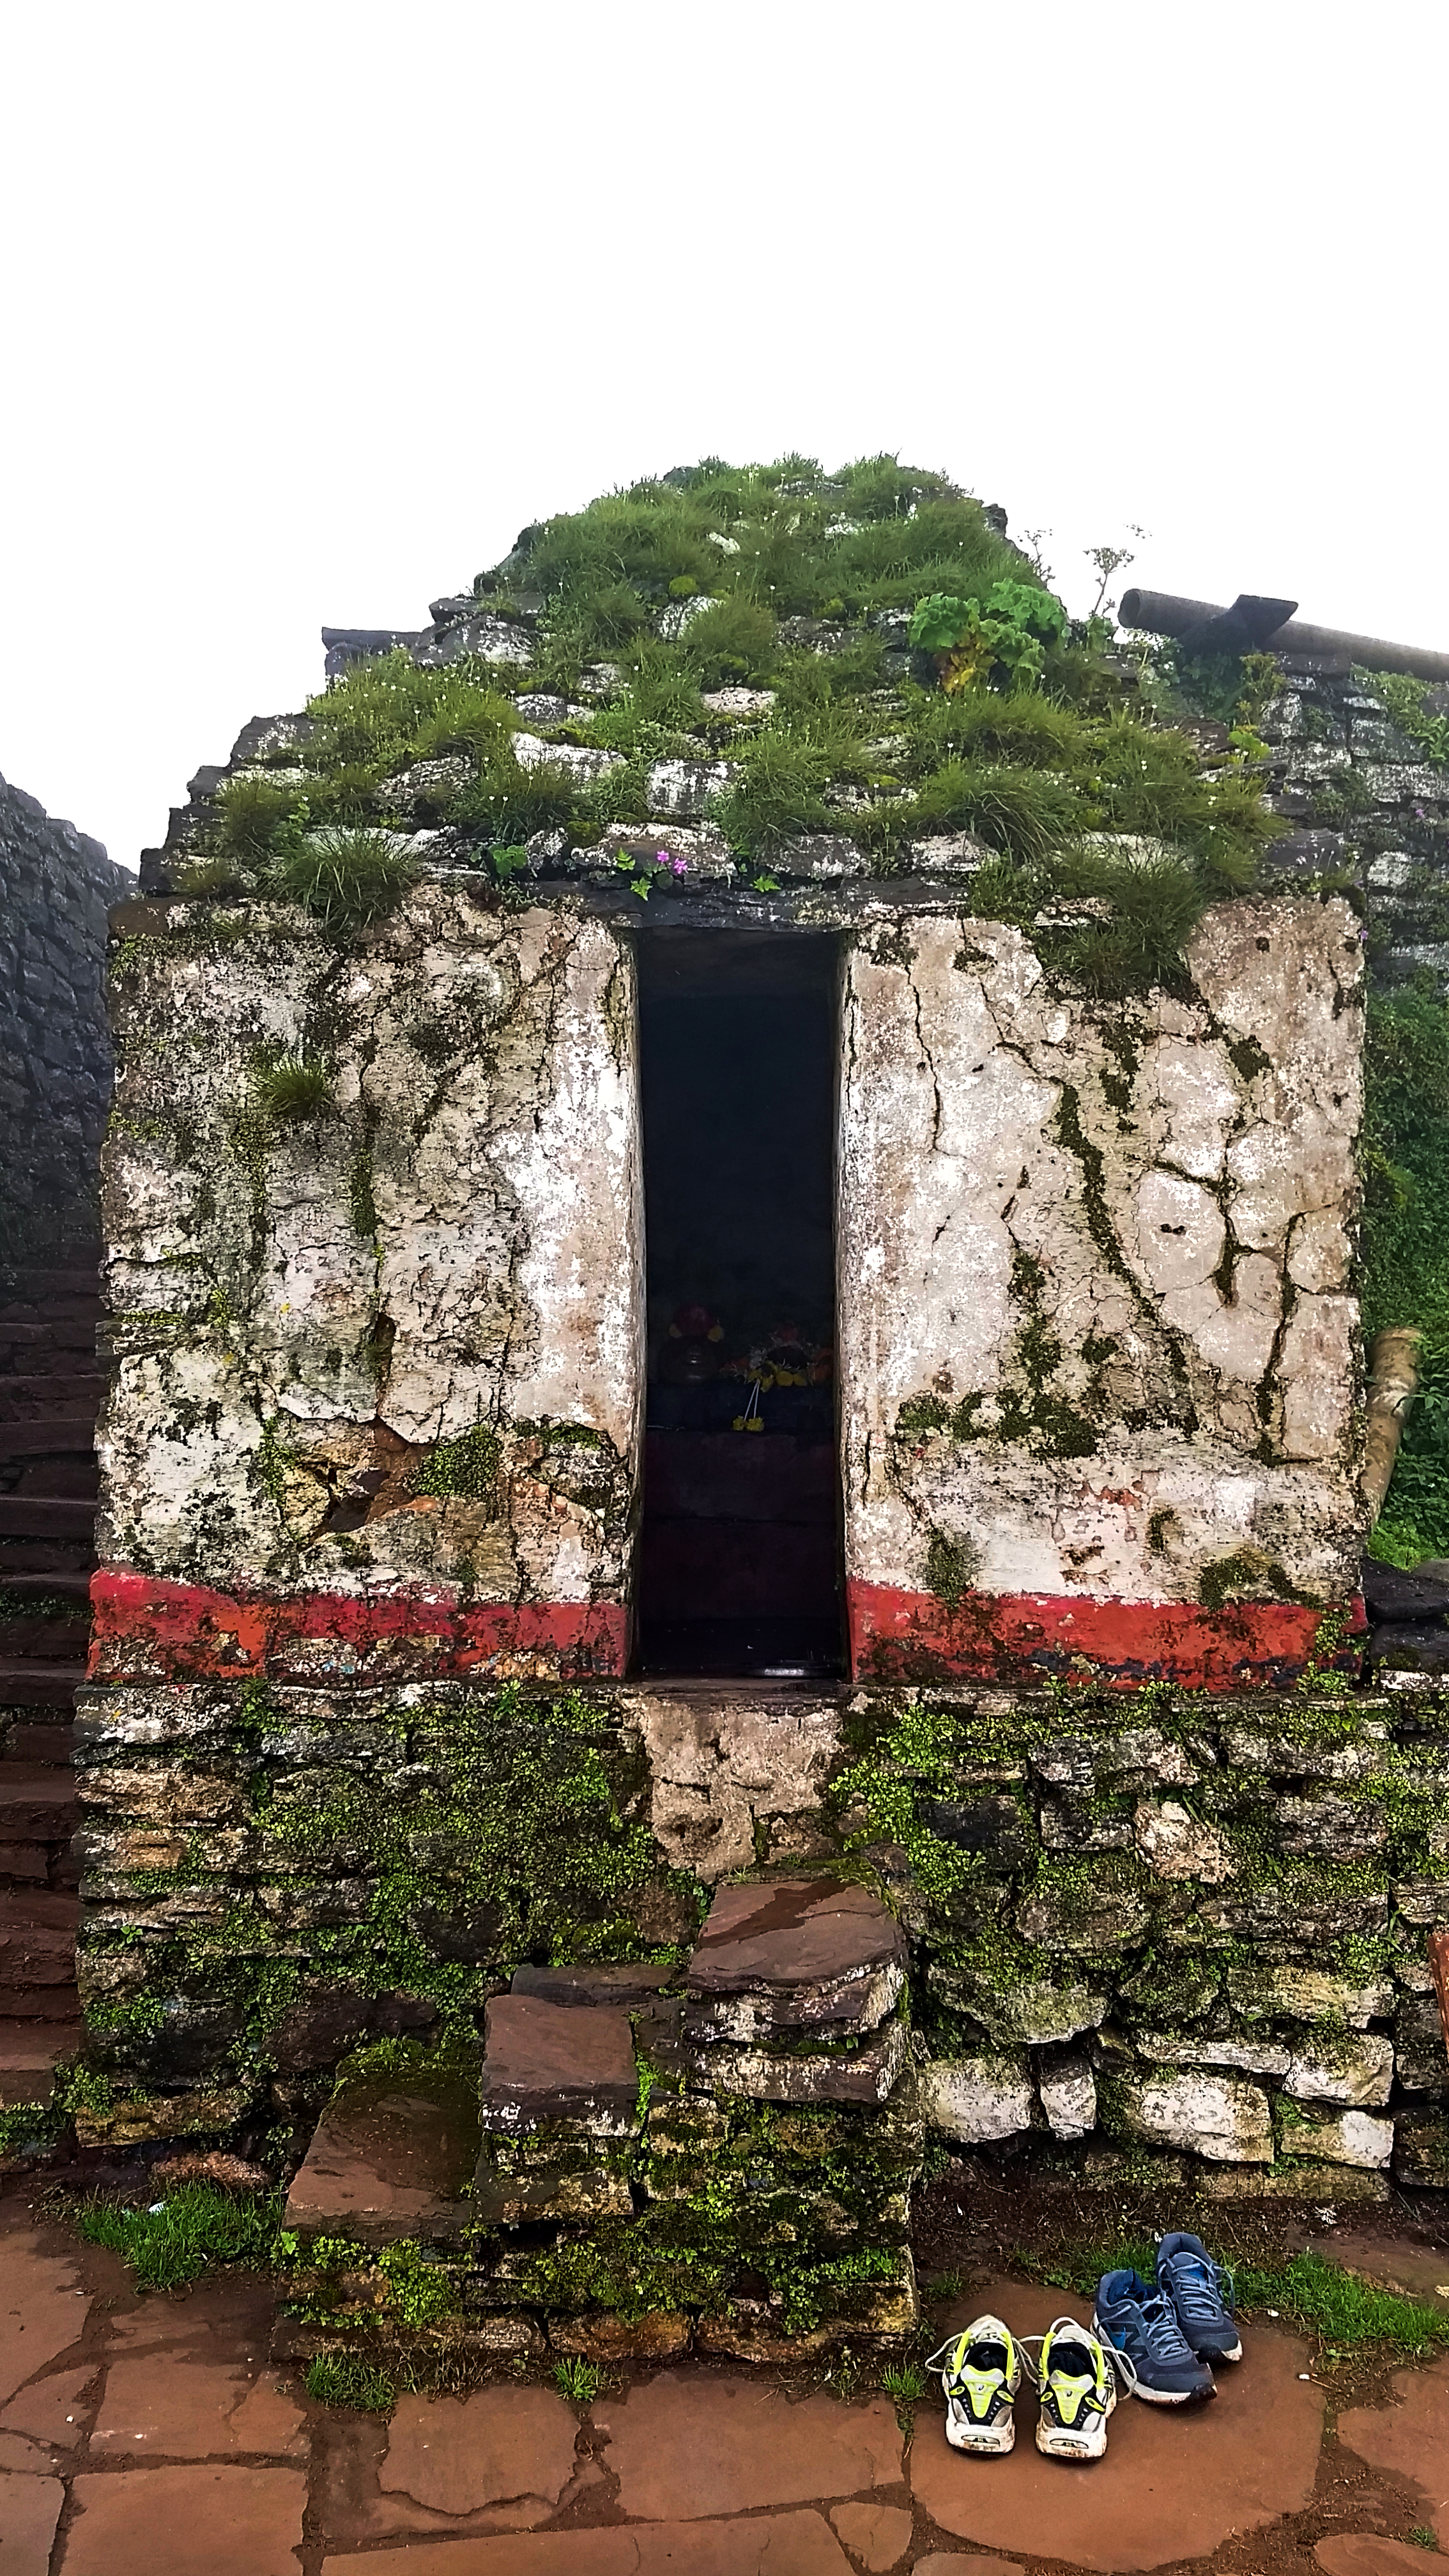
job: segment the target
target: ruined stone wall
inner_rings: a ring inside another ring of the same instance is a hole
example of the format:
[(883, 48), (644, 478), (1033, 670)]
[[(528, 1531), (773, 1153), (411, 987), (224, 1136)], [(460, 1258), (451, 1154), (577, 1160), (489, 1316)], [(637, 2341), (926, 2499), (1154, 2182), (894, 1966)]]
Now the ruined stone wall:
[[(632, 951), (607, 898), (568, 889), (514, 911), (477, 879), (422, 883), (392, 919), (342, 946), (289, 907), (129, 906), (117, 958), (121, 1068), (106, 1193), (116, 1371), (104, 1426), (97, 1674), (121, 1680), (205, 1673), (582, 1675), (625, 1671), (643, 1373), (642, 1202)], [(885, 1677), (1071, 1670), (1256, 1683), (1301, 1670), (1325, 1608), (1353, 1593), (1361, 1520), (1356, 1498), (1356, 1313), (1348, 1282), (1360, 1092), (1362, 933), (1341, 898), (1221, 905), (1196, 933), (1189, 993), (1094, 1006), (1051, 987), (1027, 938), (922, 893), (900, 906), (885, 889), (770, 898), (779, 931), (837, 929), (843, 948), (839, 1291), (845, 1529), (853, 1666)]]
[[(1397, 729), (1374, 692), (1372, 680), (1289, 663), (1282, 693), (1268, 705), (1258, 728), (1271, 753), (1272, 803), (1293, 828), (1269, 853), (1275, 875), (1354, 881), (1365, 907), (1369, 976), (1387, 987), (1423, 971), (1449, 987), (1449, 766)], [(1431, 717), (1449, 714), (1449, 690), (1425, 693), (1425, 712)]]
[[(86, 1899), (81, 1958), (90, 2061), (81, 2126), (99, 2140), (217, 2130), (248, 2113), (300, 2121), (325, 2098), (337, 2060), (369, 2038), (466, 2036), (521, 1960), (682, 1959), (720, 1879), (757, 1869), (821, 1871), (839, 1860), (882, 1885), (909, 1936), (909, 2052), (891, 2061), (891, 2101), (917, 2100), (943, 2136), (973, 2145), (1036, 2135), (1048, 2151), (1189, 2155), (1240, 2186), (1328, 2199), (1379, 2194), (1390, 2163), (1411, 2181), (1449, 2181), (1449, 2073), (1424, 1951), (1424, 1928), (1449, 1913), (1449, 1713), (1436, 1696), (1380, 1698), (1324, 1688), (1245, 1696), (884, 1689), (476, 1689), (443, 1681), (382, 1687), (191, 1683), (93, 1690), (83, 1699), (79, 1755)], [(790, 2101), (790, 2065), (739, 2072), (735, 2090)]]
[(436, 884), (347, 950), (289, 909), (222, 919), (189, 906), (129, 906), (116, 959), (120, 1065), (104, 1187), (114, 1376), (99, 1441), (104, 1474), (97, 1607), (101, 1673), (551, 1672), (623, 1669), (640, 1428), (642, 1256), (632, 960), (611, 932), (567, 904), (512, 913)]
[(1322, 1606), (1355, 1592), (1362, 1522), (1357, 1502), (1357, 1309), (1350, 1284), (1361, 1085), (1363, 946), (1360, 923), (1341, 899), (1220, 905), (1207, 915), (1188, 952), (1191, 995), (1096, 1006), (1050, 985), (1028, 940), (1013, 929), (946, 914), (863, 936), (847, 955), (841, 1122), (841, 1350), (847, 1569), (856, 1668), (905, 1676), (1092, 1664), (1233, 1686), (1300, 1668)]
[(97, 1167), (110, 1084), (111, 1052), (103, 994), (107, 909), (133, 880), (92, 840), (68, 823), (50, 818), (36, 800), (0, 779), (0, 1104), (5, 1141), (0, 1160), (0, 1262), (33, 1261), (64, 1244), (95, 1240)]

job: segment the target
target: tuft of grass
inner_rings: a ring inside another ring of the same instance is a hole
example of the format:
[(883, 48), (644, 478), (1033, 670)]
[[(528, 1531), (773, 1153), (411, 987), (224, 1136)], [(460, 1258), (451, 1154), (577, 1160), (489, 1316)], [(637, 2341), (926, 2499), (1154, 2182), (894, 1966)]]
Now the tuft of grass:
[(276, 1125), (293, 1125), (318, 1121), (336, 1114), (331, 1077), (321, 1061), (301, 1055), (285, 1054), (259, 1067), (252, 1080), (258, 1108)]
[(921, 2369), (912, 2364), (895, 2364), (884, 2369), (880, 2375), (880, 2388), (899, 2404), (910, 2404), (922, 2400), (927, 2394), (927, 2381)]
[(196, 2278), (213, 2265), (243, 2265), (260, 2270), (269, 2268), (275, 2257), (282, 2214), (281, 2195), (234, 2196), (208, 2183), (181, 2184), (156, 2206), (132, 2208), (106, 2195), (90, 2195), (74, 2213), (74, 2223), (83, 2238), (120, 2253), (141, 2288), (172, 2289)]
[(175, 892), (192, 899), (219, 899), (246, 891), (248, 883), (246, 871), (236, 858), (222, 853), (202, 854), (180, 866), (174, 872)]
[(417, 863), (408, 851), (385, 832), (366, 828), (335, 826), (312, 835), (284, 855), (271, 871), (271, 889), (315, 915), (326, 931), (341, 932), (367, 925), (396, 910), (418, 875)]
[(784, 844), (800, 835), (828, 829), (831, 818), (823, 793), (831, 775), (831, 757), (817, 743), (783, 730), (768, 729), (753, 740), (742, 755), (740, 781), (711, 803), (714, 816), (734, 848), (750, 858), (765, 859)]
[[(1261, 2313), (1268, 2310), (1305, 2328), (1337, 2352), (1377, 2345), (1411, 2358), (1449, 2347), (1449, 2316), (1416, 2300), (1369, 2285), (1313, 2252), (1304, 2252), (1277, 2264), (1245, 2264), (1233, 2270), (1239, 2311)], [(1156, 2251), (1150, 2240), (1122, 2240), (1070, 2248), (1046, 2264), (1019, 2252), (1020, 2267), (1051, 2286), (1091, 2295), (1105, 2272), (1130, 2265), (1149, 2281), (1155, 2276)]]
[(304, 2382), (307, 2394), (318, 2402), (333, 2407), (378, 2414), (388, 2414), (396, 2401), (396, 2385), (386, 2372), (359, 2354), (343, 2349), (333, 2349), (317, 2353), (308, 2366)]
[(1080, 798), (1068, 780), (1042, 771), (954, 760), (948, 761), (918, 789), (910, 815), (912, 832), (922, 835), (956, 829), (972, 832), (991, 848), (1021, 864), (1041, 863), (1080, 833), (1085, 819)]
[(770, 611), (739, 591), (714, 600), (689, 621), (682, 639), (683, 655), (701, 688), (714, 688), (739, 682), (759, 685), (768, 680), (775, 661), (776, 623)]
[(570, 2402), (582, 2408), (590, 2406), (599, 2395), (604, 2383), (604, 2373), (598, 2366), (580, 2358), (568, 2357), (555, 2363), (553, 2376), (560, 2393)]
[(1429, 2526), (1415, 2526), (1410, 2529), (1405, 2536), (1408, 2542), (1423, 2548), (1438, 2550), (1438, 2540), (1436, 2532)]
[(257, 867), (297, 847), (307, 816), (307, 801), (296, 785), (261, 774), (244, 774), (224, 780), (217, 790), (208, 838), (211, 854), (234, 865)]
[(1313, 2252), (1304, 2252), (1277, 2267), (1244, 2266), (1235, 2276), (1239, 2306), (1256, 2310), (1271, 2307), (1314, 2331), (1323, 2341), (1340, 2350), (1370, 2345), (1386, 2346), (1411, 2358), (1449, 2347), (1449, 2316), (1419, 2301), (1363, 2282)]

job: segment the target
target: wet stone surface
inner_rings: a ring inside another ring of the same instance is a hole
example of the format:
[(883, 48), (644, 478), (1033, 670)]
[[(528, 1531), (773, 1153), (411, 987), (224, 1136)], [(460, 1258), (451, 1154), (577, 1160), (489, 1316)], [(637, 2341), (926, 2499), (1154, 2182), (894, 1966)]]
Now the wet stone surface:
[[(306, 2396), (299, 2372), (268, 2360), (271, 2284), (221, 2272), (173, 2295), (137, 2293), (115, 2256), (71, 2241), (15, 2196), (0, 2203), (0, 2318), (8, 2319), (9, 2392), (0, 2413), (0, 2567), (10, 2576), (648, 2576), (1027, 2576), (1189, 2567), (1213, 2576), (1433, 2576), (1436, 2555), (1411, 2534), (1445, 2529), (1449, 2436), (1449, 2359), (1361, 2378), (1362, 2398), (1342, 2402), (1336, 2440), (1307, 2349), (1292, 2335), (1253, 2320), (1242, 2365), (1222, 2372), (1215, 2402), (1182, 2412), (1119, 2402), (1105, 2460), (1086, 2471), (1042, 2460), (1034, 2449), (1034, 2397), (1017, 2399), (1017, 2449), (1007, 2460), (970, 2460), (946, 2447), (935, 2389), (915, 2407), (911, 2443), (867, 2365), (855, 2397), (840, 2394), (839, 2356), (823, 2356), (812, 2374), (603, 2354), (608, 2376), (590, 2402), (572, 2405), (551, 2385), (544, 2353), (515, 2376), (505, 2355), (466, 2394), (403, 2393), (387, 2416), (324, 2407)], [(1027, 2334), (1086, 2304), (1015, 2279), (979, 2277), (931, 2322), (940, 2335), (990, 2306)], [(1423, 2239), (1373, 2248), (1380, 2274), (1449, 2264)]]

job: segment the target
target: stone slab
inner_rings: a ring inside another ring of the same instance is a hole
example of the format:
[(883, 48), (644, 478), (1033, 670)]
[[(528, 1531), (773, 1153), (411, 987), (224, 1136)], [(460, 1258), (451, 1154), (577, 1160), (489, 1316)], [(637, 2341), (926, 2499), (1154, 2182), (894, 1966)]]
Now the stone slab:
[(1425, 2495), (1428, 2516), (1442, 2547), (1449, 2543), (1449, 2360), (1441, 2360), (1428, 2369), (1399, 2372), (1394, 2379), (1395, 2403), (1387, 2407), (1352, 2409), (1339, 2417), (1338, 2436), (1342, 2444), (1372, 2466), (1410, 2479)]
[(913, 2516), (902, 2507), (873, 2502), (842, 2504), (831, 2509), (830, 2521), (844, 2543), (869, 2576), (885, 2576), (902, 2561), (913, 2534)]
[(905, 1967), (905, 1935), (886, 1907), (868, 1889), (817, 1877), (719, 1887), (686, 1975), (692, 2000), (751, 1994), (769, 1999), (775, 2026), (781, 2029), (850, 2020), (853, 2012), (850, 1989), (885, 1970)]
[(480, 2133), (472, 2083), (461, 2073), (403, 2087), (379, 2078), (347, 2085), (326, 2108), (288, 2195), (285, 2224), (305, 2234), (339, 2230), (377, 2247), (404, 2235), (451, 2239), (463, 2229), (472, 2213), (465, 2196), (476, 2166)]
[(418, 2576), (428, 2557), (438, 2555), (437, 2576), (684, 2576), (772, 2576), (851, 2576), (850, 2563), (820, 2513), (797, 2510), (765, 2517), (645, 2524), (454, 2541), (435, 2552), (405, 2546), (354, 2556), (330, 2556), (323, 2562), (321, 2576), (396, 2576)]
[(165, 2348), (112, 2362), (91, 2439), (91, 2453), (122, 2453), (139, 2456), (200, 2460), (231, 2454), (268, 2457), (305, 2457), (307, 2445), (304, 2415), (298, 2403), (275, 2385), (269, 2373), (188, 2350)]
[(633, 2125), (637, 2109), (638, 2081), (629, 2016), (620, 2006), (562, 2006), (531, 1995), (509, 1993), (488, 2002), (481, 2095), (483, 2128), (512, 2134), (562, 2119), (598, 2123), (602, 2134), (617, 2134)]
[(66, 2492), (59, 2478), (27, 2474), (0, 2476), (0, 2562), (7, 2576), (48, 2576), (54, 2539)]
[(0, 2429), (27, 2435), (58, 2448), (72, 2448), (82, 2439), (94, 2407), (89, 2391), (99, 2377), (99, 2364), (92, 2359), (50, 2374), (25, 2386), (0, 2413)]
[(900, 2481), (903, 2439), (891, 2405), (884, 2397), (851, 2407), (819, 2392), (798, 2400), (752, 2379), (682, 2370), (636, 2386), (620, 2397), (595, 2402), (591, 2420), (609, 2437), (608, 2464), (619, 2479), (619, 2505), (625, 2515), (651, 2520), (702, 2518), (832, 2497), (847, 2497)]
[[(1323, 2431), (1323, 2392), (1297, 2375), (1307, 2368), (1307, 2347), (1289, 2335), (1253, 2328), (1242, 2364), (1219, 2373), (1217, 2399), (1209, 2406), (1167, 2410), (1123, 2400), (1112, 2416), (1106, 2457), (1082, 2480), (1035, 2451), (1033, 2397), (1026, 2391), (1017, 2401), (1017, 2447), (1004, 2460), (972, 2461), (947, 2448), (938, 2409), (919, 2408), (909, 2467), (913, 2495), (943, 2529), (989, 2549), (1021, 2547), (1023, 2532), (1032, 2535), (1032, 2555), (1111, 2575), (1209, 2556), (1233, 2531), (1244, 2533), (1306, 2508), (1313, 2495)], [(1088, 2321), (1091, 2303), (1006, 2279), (990, 2280), (941, 2314), (935, 2330), (944, 2339), (982, 2312), (995, 2311), (1023, 2335), (1041, 2333), (1059, 2313)]]
[(66, 2540), (66, 2576), (198, 2576), (297, 2576), (307, 2482), (301, 2466), (247, 2467), (195, 2463), (130, 2474), (86, 2474), (75, 2479), (71, 2493), (79, 2509)]
[(552, 2391), (530, 2387), (488, 2387), (461, 2398), (408, 2397), (401, 2400), (389, 2426), (386, 2455), (377, 2481), (384, 2492), (400, 2492), (438, 2513), (462, 2517), (498, 2503), (524, 2498), (541, 2500), (540, 2520), (553, 2510), (574, 2472), (578, 2424), (570, 2408)]
[(893, 2022), (848, 2054), (793, 2053), (728, 2044), (696, 2046), (688, 2055), (695, 2073), (711, 2090), (794, 2105), (837, 2104), (875, 2108), (886, 2101), (906, 2065), (910, 2043), (903, 2025)]
[(1316, 2544), (1314, 2556), (1328, 2576), (1425, 2576), (1426, 2557), (1423, 2547), (1378, 2534), (1341, 2532), (1326, 2536)]
[(8, 2400), (81, 2337), (89, 2313), (90, 2299), (78, 2293), (75, 2259), (45, 2252), (38, 2237), (9, 2233), (0, 2240), (0, 2400)]
[(528, 1966), (517, 1969), (511, 1981), (511, 1994), (530, 1996), (560, 2006), (619, 2005), (625, 2007), (649, 2000), (677, 1979), (678, 1971), (670, 1967), (638, 1963), (593, 1963), (555, 1968)]

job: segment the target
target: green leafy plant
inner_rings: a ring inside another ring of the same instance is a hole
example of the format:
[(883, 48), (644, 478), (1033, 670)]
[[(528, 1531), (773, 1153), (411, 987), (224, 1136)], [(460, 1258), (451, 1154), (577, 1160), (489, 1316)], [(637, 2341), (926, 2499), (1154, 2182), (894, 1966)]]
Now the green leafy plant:
[(589, 2407), (599, 2395), (604, 2383), (604, 2373), (597, 2365), (579, 2358), (569, 2357), (558, 2361), (554, 2367), (553, 2377), (560, 2393), (571, 2403), (583, 2408)]
[(1065, 641), (1068, 621), (1060, 603), (1041, 586), (1007, 578), (993, 583), (982, 599), (933, 592), (917, 604), (908, 629), (911, 646), (938, 656), (942, 686), (949, 692), (998, 676), (1015, 689), (1038, 679), (1044, 670), (1048, 648)]
[(1432, 762), (1449, 766), (1449, 714), (1430, 712), (1427, 703), (1427, 684), (1409, 674), (1376, 673), (1360, 675), (1369, 683), (1396, 727)]
[(317, 2353), (309, 2363), (304, 2383), (308, 2396), (326, 2406), (382, 2415), (390, 2412), (396, 2400), (396, 2385), (382, 2368), (346, 2348), (335, 2348)]
[(390, 834), (376, 829), (333, 827), (311, 835), (286, 852), (270, 873), (271, 889), (317, 916), (325, 930), (339, 934), (365, 927), (397, 909), (418, 875), (417, 861), (402, 842)]

